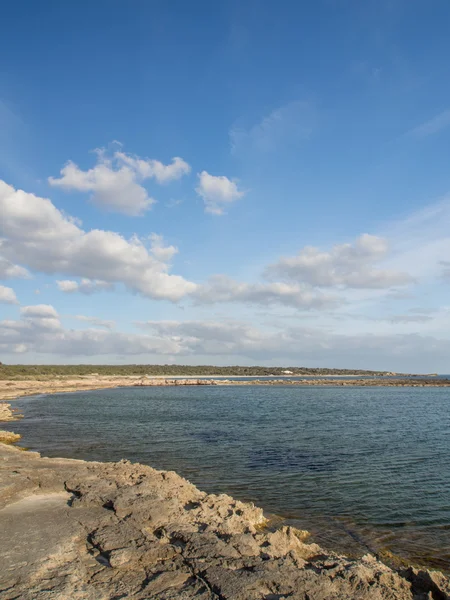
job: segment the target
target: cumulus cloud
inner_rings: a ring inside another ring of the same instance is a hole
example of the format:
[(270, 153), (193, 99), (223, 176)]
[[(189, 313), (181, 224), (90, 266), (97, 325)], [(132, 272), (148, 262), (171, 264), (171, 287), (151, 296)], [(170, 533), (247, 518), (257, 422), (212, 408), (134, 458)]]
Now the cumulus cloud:
[(105, 150), (98, 150), (97, 155), (97, 164), (92, 168), (84, 171), (71, 161), (67, 162), (60, 172), (61, 178), (48, 177), (50, 185), (68, 190), (74, 190), (84, 192), (92, 192), (91, 200), (95, 204), (110, 210), (133, 216), (141, 215), (153, 205), (155, 200), (149, 196), (147, 191), (142, 185), (143, 181), (153, 178), (159, 183), (165, 183), (177, 179), (190, 172), (190, 166), (182, 159), (178, 157), (173, 158), (171, 164), (165, 165), (159, 161), (150, 159), (143, 159), (117, 150), (109, 157)]
[(296, 256), (282, 257), (275, 263), (268, 266), (265, 272), (266, 277), (311, 284), (320, 287), (366, 288), (379, 289), (408, 284), (413, 281), (412, 277), (406, 272), (380, 268), (375, 265), (384, 259), (388, 253), (388, 244), (386, 240), (377, 236), (367, 234), (363, 234), (352, 244), (348, 243), (334, 246), (329, 252), (324, 252), (315, 247), (309, 246), (302, 249)]
[(20, 325), (24, 329), (28, 328), (33, 330), (37, 338), (46, 332), (52, 332), (52, 334), (59, 331), (62, 328), (58, 314), (52, 305), (41, 304), (39, 305), (25, 306), (20, 309), (20, 313), (22, 318)]
[(37, 305), (26, 306), (22, 307), (20, 312), (23, 317), (32, 319), (51, 318), (58, 318), (58, 314), (56, 310), (52, 305), (41, 304)]
[(15, 293), (13, 289), (12, 288), (1, 285), (0, 286), (0, 303), (13, 304), (18, 304), (18, 301)]
[(180, 343), (171, 339), (142, 334), (128, 334), (93, 328), (81, 330), (70, 330), (63, 327), (57, 311), (50, 305), (25, 306), (21, 310), (21, 319), (0, 321), (0, 353), (20, 353), (31, 352), (38, 354), (53, 355), (59, 359), (75, 356), (94, 357), (101, 355), (144, 355), (149, 354), (168, 355), (174, 355), (179, 353), (181, 349)]
[(211, 278), (208, 283), (197, 287), (193, 296), (198, 303), (210, 304), (217, 303), (240, 302), (266, 306), (274, 304), (279, 304), (296, 308), (309, 309), (315, 309), (332, 306), (340, 302), (336, 296), (328, 295), (316, 290), (307, 285), (278, 282), (270, 283), (250, 283), (238, 282), (224, 275), (219, 275)]
[(153, 233), (149, 236), (151, 244), (151, 252), (154, 257), (162, 263), (169, 263), (172, 259), (178, 252), (178, 250), (175, 246), (171, 245), (170, 246), (166, 245), (163, 236), (155, 233)]
[(267, 364), (275, 364), (285, 360), (292, 364), (311, 366), (331, 366), (345, 368), (365, 368), (404, 371), (410, 371), (414, 363), (419, 364), (418, 372), (431, 372), (439, 369), (439, 365), (445, 365), (446, 355), (450, 350), (450, 340), (416, 334), (393, 333), (386, 335), (377, 335), (363, 332), (351, 335), (339, 334), (324, 329), (308, 327), (290, 327), (275, 329), (259, 328), (242, 322), (226, 321), (164, 321), (160, 322), (150, 321), (143, 325), (158, 336), (175, 337), (186, 350), (195, 355), (224, 357), (224, 361), (229, 363), (230, 357), (241, 357), (255, 361), (263, 361)]
[(91, 280), (84, 277), (81, 281), (67, 280), (59, 280), (56, 282), (59, 290), (65, 293), (80, 293), (88, 295), (98, 292), (105, 291), (112, 291), (114, 288), (114, 284), (99, 280)]
[[(96, 229), (86, 232), (72, 219), (57, 209), (50, 200), (14, 188), (0, 180), (0, 212), (2, 216), (0, 223), (0, 253), (6, 260), (25, 265), (31, 269), (49, 274), (62, 274), (110, 283), (122, 283), (130, 290), (151, 298), (176, 301), (196, 290), (196, 285), (180, 276), (169, 274), (170, 264), (162, 259), (163, 243), (160, 238), (151, 240), (149, 244), (135, 236), (128, 240), (115, 232)], [(165, 256), (175, 254), (172, 246)]]
[(30, 278), (30, 273), (24, 268), (18, 265), (16, 265), (5, 259), (0, 256), (0, 280), (16, 278)]
[(205, 207), (205, 212), (216, 215), (223, 215), (227, 206), (244, 196), (245, 192), (238, 189), (237, 183), (224, 176), (216, 176), (209, 174), (206, 170), (198, 174), (199, 182), (196, 191), (203, 199)]
[[(320, 328), (291, 326), (279, 327), (258, 327), (248, 323), (228, 320), (150, 321), (139, 324), (139, 333), (125, 333), (98, 328), (99, 324), (92, 319), (93, 328), (73, 330), (64, 327), (56, 310), (51, 305), (23, 306), (20, 320), (0, 320), (0, 353), (5, 356), (14, 353), (30, 353), (49, 356), (60, 363), (79, 356), (96, 361), (99, 356), (118, 357), (135, 357), (145, 362), (151, 356), (163, 363), (169, 355), (180, 363), (202, 361), (229, 364), (238, 361), (271, 364), (293, 364), (309, 366), (325, 366), (380, 369), (408, 371), (415, 367), (419, 372), (435, 372), (443, 369), (450, 350), (450, 340), (428, 335), (398, 333), (378, 334), (363, 332), (343, 334)], [(92, 318), (80, 319), (88, 322)]]
[(132, 156), (122, 152), (116, 152), (114, 156), (119, 161), (128, 166), (137, 173), (144, 179), (153, 178), (160, 184), (165, 184), (171, 181), (176, 180), (190, 173), (191, 169), (190, 165), (180, 157), (173, 157), (171, 164), (165, 165), (158, 160), (150, 159), (142, 159), (136, 156)]

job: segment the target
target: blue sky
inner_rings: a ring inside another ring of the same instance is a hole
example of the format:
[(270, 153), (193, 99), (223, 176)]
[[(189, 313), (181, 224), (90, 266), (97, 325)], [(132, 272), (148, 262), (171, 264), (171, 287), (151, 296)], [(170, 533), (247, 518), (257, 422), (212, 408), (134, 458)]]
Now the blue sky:
[(4, 5), (0, 27), (0, 357), (3, 362), (156, 362), (328, 366), (450, 372), (450, 218), (448, 145), (450, 140), (449, 7), (447, 0), (426, 3), (421, 0), (282, 2), (81, 1), (71, 4), (47, 0), (40, 3), (21, 1)]

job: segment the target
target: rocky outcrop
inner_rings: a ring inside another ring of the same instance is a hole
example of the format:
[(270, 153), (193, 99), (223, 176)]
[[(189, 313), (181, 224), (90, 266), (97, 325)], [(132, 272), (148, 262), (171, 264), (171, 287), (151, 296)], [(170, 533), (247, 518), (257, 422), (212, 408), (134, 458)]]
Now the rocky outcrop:
[(307, 543), (305, 533), (286, 526), (272, 532), (268, 529), (261, 509), (235, 500), (227, 495), (206, 494), (173, 472), (158, 471), (149, 467), (124, 461), (117, 463), (100, 463), (63, 459), (49, 459), (0, 444), (0, 596), (2, 600), (80, 599), (93, 600), (143, 599), (248, 600), (342, 600), (352, 598), (360, 600), (444, 600), (450, 597), (450, 584), (442, 574), (421, 570), (394, 571), (371, 555), (355, 560), (326, 552), (315, 544)]
[(216, 385), (219, 383), (213, 379), (202, 379), (190, 378), (184, 379), (178, 378), (174, 379), (160, 378), (145, 377), (140, 379), (132, 385), (139, 386), (189, 386), (196, 385), (194, 386), (207, 385)]
[[(6, 403), (0, 403), (0, 422), (7, 422), (16, 420), (18, 417), (14, 413), (12, 408), (11, 410), (11, 405)], [(21, 439), (21, 435), (13, 432), (8, 431), (0, 430), (0, 443), (9, 444), (15, 443)]]
[(8, 431), (0, 430), (0, 443), (8, 444), (12, 444), (17, 442), (21, 439), (21, 435), (13, 432)]
[(437, 379), (415, 378), (400, 379), (396, 378), (390, 379), (377, 378), (357, 379), (347, 379), (343, 378), (335, 379), (328, 378), (324, 379), (313, 379), (309, 378), (300, 380), (284, 379), (258, 380), (259, 379), (242, 381), (228, 380), (221, 380), (219, 383), (223, 385), (246, 385), (305, 386), (319, 386), (326, 387), (347, 386), (370, 387), (450, 387), (450, 379)]
[(3, 421), (3, 422), (12, 421), (16, 419), (16, 417), (14, 414), (10, 404), (6, 403), (0, 403), (0, 422)]

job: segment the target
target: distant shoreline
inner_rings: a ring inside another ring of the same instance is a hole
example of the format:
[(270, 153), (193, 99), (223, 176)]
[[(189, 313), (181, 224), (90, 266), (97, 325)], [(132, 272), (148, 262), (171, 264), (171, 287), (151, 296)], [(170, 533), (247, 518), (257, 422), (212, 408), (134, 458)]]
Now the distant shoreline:
[(321, 376), (326, 378), (318, 379), (311, 376), (292, 380), (292, 376), (267, 379), (249, 376), (235, 376), (231, 379), (220, 376), (220, 379), (209, 376), (196, 377), (130, 376), (96, 376), (62, 377), (42, 377), (34, 379), (0, 379), (0, 401), (7, 401), (30, 395), (62, 393), (80, 391), (89, 391), (122, 387), (151, 387), (174, 386), (248, 386), (252, 385), (267, 386), (279, 385), (288, 387), (317, 386), (329, 387), (338, 386), (391, 387), (450, 387), (450, 379), (441, 379), (433, 377), (382, 377), (348, 378), (349, 376)]
[(5, 365), (0, 363), (0, 379), (33, 379), (37, 377), (43, 377), (124, 376), (145, 376), (170, 378), (179, 377), (187, 378), (194, 377), (273, 377), (296, 376), (302, 377), (317, 376), (353, 376), (357, 377), (364, 376), (411, 376), (416, 375), (383, 370), (293, 366), (280, 367), (270, 366), (266, 367), (255, 365), (251, 366), (183, 365), (128, 364), (118, 365), (81, 365), (19, 365)]

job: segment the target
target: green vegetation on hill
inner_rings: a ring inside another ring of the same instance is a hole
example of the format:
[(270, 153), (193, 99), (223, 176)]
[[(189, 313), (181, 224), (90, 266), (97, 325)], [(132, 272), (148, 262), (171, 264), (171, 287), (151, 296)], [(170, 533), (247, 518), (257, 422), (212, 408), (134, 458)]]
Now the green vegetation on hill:
[(145, 376), (143, 375), (172, 377), (179, 376), (210, 376), (214, 375), (227, 377), (238, 376), (282, 376), (286, 370), (291, 371), (293, 375), (317, 376), (330, 375), (388, 375), (388, 372), (364, 370), (317, 368), (293, 367), (232, 366), (221, 367), (210, 365), (195, 366), (181, 365), (144, 365), (140, 364), (120, 365), (0, 365), (0, 379), (16, 379), (82, 376), (93, 375), (110, 376), (114, 375), (125, 376)]

